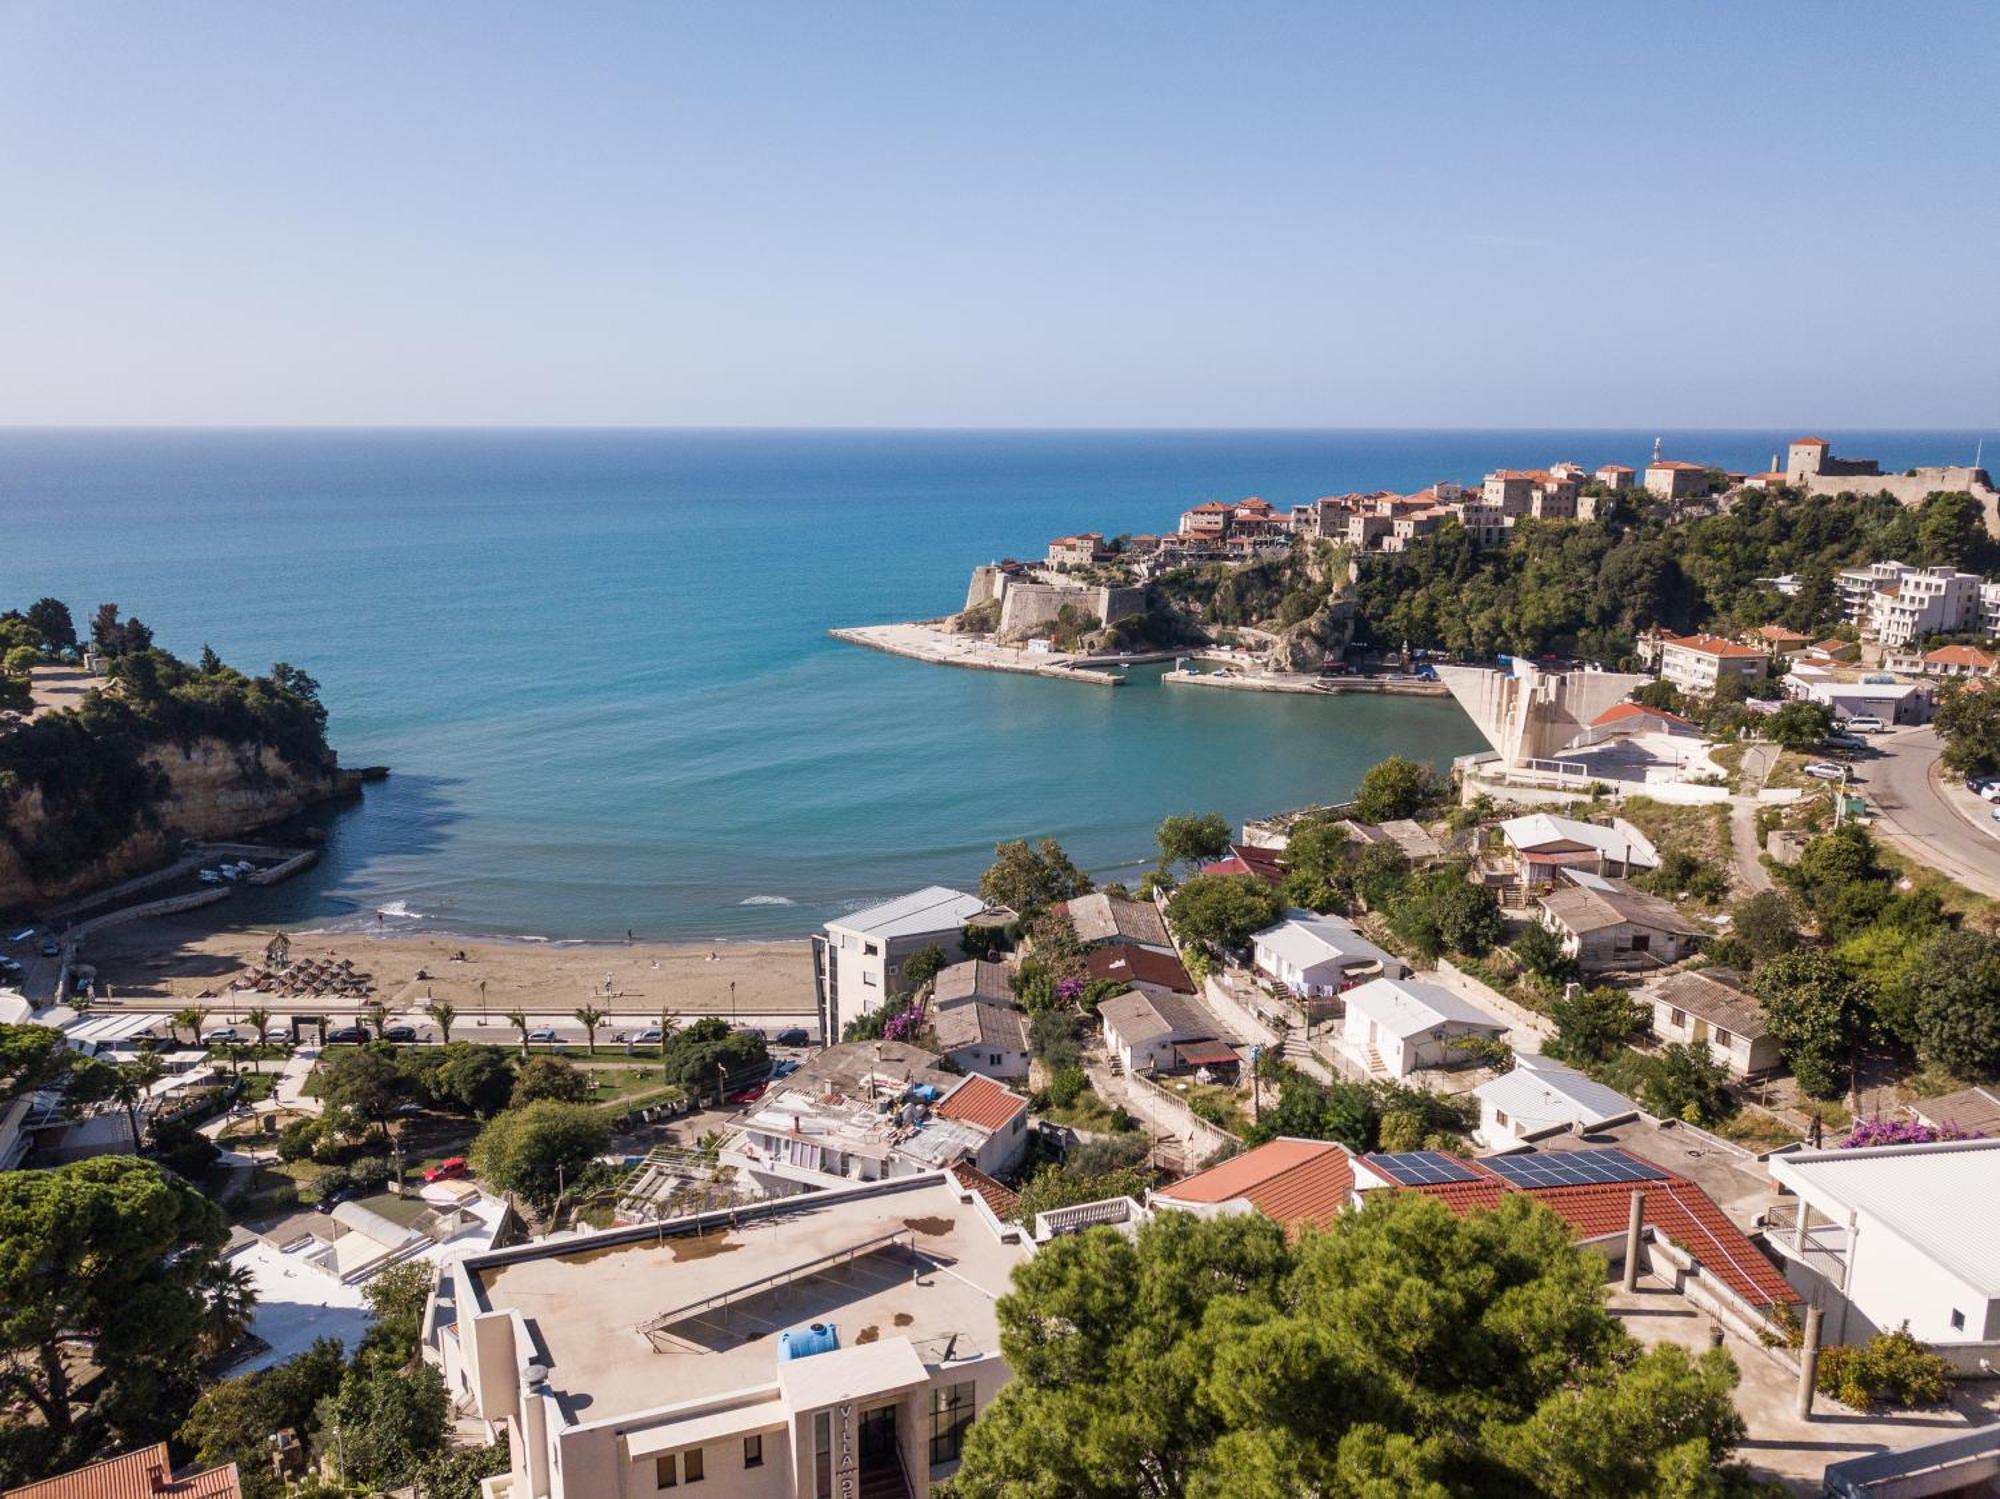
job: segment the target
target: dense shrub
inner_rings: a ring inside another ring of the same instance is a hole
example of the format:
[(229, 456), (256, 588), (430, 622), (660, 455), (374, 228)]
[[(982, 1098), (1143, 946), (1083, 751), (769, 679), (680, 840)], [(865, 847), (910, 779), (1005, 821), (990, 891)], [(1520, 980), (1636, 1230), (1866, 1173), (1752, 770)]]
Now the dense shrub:
[(1906, 1324), (1896, 1329), (1875, 1334), (1866, 1345), (1830, 1345), (1821, 1349), (1816, 1384), (1818, 1390), (1859, 1411), (1881, 1406), (1912, 1408), (1941, 1405), (1948, 1397), (1953, 1375), (1949, 1364), (1910, 1333)]

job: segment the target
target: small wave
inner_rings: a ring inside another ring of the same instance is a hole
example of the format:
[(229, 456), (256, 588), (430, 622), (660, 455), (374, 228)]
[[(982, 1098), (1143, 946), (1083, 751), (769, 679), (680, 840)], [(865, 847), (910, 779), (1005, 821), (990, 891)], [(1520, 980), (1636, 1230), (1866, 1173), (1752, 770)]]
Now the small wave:
[(423, 919), (424, 913), (414, 910), (405, 901), (395, 900), (376, 908), (380, 916), (407, 919)]
[(791, 906), (796, 903), (790, 898), (776, 895), (755, 895), (743, 899), (739, 902), (739, 906)]

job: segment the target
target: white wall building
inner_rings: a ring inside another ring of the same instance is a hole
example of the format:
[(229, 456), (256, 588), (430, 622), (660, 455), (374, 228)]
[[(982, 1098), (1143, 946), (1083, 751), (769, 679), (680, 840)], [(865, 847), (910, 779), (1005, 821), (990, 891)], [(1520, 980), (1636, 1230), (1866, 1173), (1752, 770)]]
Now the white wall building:
[(815, 987), (825, 1043), (837, 1042), (843, 1025), (880, 1007), (887, 996), (908, 990), (902, 979), (902, 965), (910, 956), (933, 944), (943, 948), (948, 962), (964, 957), (961, 928), (988, 908), (978, 896), (935, 885), (827, 922), (825, 933), (812, 939)]
[(1167, 993), (1134, 990), (1105, 999), (1097, 1009), (1107, 1052), (1118, 1060), (1126, 1075), (1171, 1069), (1175, 1065), (1174, 1048), (1181, 1044), (1219, 1039), (1223, 1031), (1216, 1017), (1190, 997)]
[(1709, 634), (1682, 636), (1661, 634), (1660, 675), (1683, 691), (1701, 694), (1713, 693), (1722, 679), (1730, 676), (1749, 683), (1763, 678), (1770, 661), (1761, 649)]
[(1007, 1380), (993, 1307), (1032, 1248), (1019, 1230), (999, 1224), (976, 1192), (938, 1174), (757, 1204), (720, 1213), (470, 1256), (445, 1268), (424, 1319), (425, 1355), (440, 1368), (452, 1396), (491, 1432), (509, 1435), (511, 1470), (482, 1483), (484, 1499), (638, 1499), (690, 1488), (703, 1499), (842, 1499), (877, 1491), (923, 1498), (957, 1467), (965, 1433)]
[(1898, 579), (1879, 588), (1870, 596), (1864, 630), (1888, 649), (1903, 649), (1925, 635), (1958, 633), (1982, 627), (1983, 577), (1942, 567), (1906, 570)]
[(1537, 1054), (1518, 1053), (1513, 1070), (1472, 1090), (1480, 1103), (1479, 1141), (1488, 1150), (1504, 1150), (1548, 1131), (1573, 1127), (1593, 1129), (1640, 1113), (1637, 1104), (1583, 1074)]
[(1804, 1152), (1770, 1157), (1773, 1180), (1797, 1196), (1775, 1219), (1765, 1237), (1787, 1259), (1786, 1277), (1805, 1297), (1819, 1294), (1827, 1310), (1826, 1338), (1853, 1343), (1906, 1323), (1914, 1337), (1937, 1346), (2000, 1341), (2000, 1139)]
[(1470, 1035), (1499, 1039), (1509, 1029), (1508, 1024), (1440, 985), (1397, 978), (1379, 978), (1346, 991), (1341, 1048), (1372, 1076), (1399, 1080), (1421, 1068), (1445, 1065), (1466, 1055), (1458, 1043)]
[(1361, 935), (1357, 928), (1340, 918), (1291, 909), (1283, 922), (1252, 935), (1253, 962), (1257, 970), (1305, 998), (1336, 995), (1356, 984), (1382, 976), (1399, 977), (1409, 971), (1401, 961)]

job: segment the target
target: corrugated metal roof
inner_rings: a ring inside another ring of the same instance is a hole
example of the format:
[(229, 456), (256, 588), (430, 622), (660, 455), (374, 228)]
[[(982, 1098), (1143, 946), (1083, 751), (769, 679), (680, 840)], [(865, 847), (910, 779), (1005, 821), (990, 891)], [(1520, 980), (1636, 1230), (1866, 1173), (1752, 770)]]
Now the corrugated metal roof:
[(826, 925), (885, 938), (954, 930), (987, 908), (979, 897), (941, 886), (931, 886), (831, 920)]
[(1637, 1105), (1614, 1090), (1574, 1070), (1537, 1056), (1518, 1054), (1515, 1069), (1474, 1089), (1474, 1093), (1530, 1129), (1579, 1122), (1592, 1125), (1639, 1112)]
[(1448, 1023), (1468, 1024), (1499, 1031), (1508, 1030), (1508, 1024), (1442, 986), (1408, 980), (1377, 978), (1347, 991), (1343, 997), (1349, 1010), (1360, 1010), (1393, 1035), (1404, 1039)]
[(2000, 1296), (2000, 1180), (2000, 1139), (1796, 1153), (1771, 1160), (1775, 1178), (1823, 1208), (1829, 1201), (1869, 1217), (1989, 1298)]

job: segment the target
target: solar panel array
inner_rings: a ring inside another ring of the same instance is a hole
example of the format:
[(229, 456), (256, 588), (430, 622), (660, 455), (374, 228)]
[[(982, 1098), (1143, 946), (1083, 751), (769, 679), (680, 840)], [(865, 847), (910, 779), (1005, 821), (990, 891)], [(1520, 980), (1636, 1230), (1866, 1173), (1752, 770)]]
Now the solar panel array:
[(1664, 1180), (1667, 1173), (1618, 1149), (1603, 1149), (1587, 1151), (1567, 1151), (1486, 1158), (1482, 1164), (1518, 1188), (1526, 1189)]
[(1478, 1174), (1452, 1155), (1431, 1151), (1416, 1151), (1369, 1155), (1367, 1163), (1400, 1184), (1414, 1186), (1472, 1181), (1479, 1180)]

